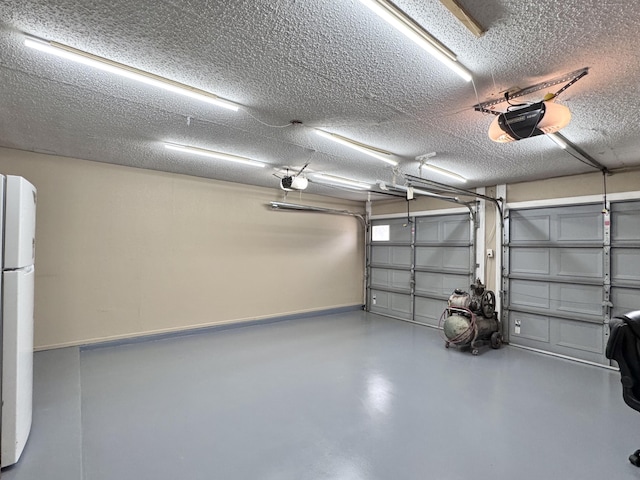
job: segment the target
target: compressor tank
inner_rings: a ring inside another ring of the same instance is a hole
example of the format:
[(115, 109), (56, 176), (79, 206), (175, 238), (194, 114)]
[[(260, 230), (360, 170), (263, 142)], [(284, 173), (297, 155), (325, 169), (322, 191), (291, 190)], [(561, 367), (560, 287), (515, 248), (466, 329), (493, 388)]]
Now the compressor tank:
[[(465, 344), (469, 342), (472, 338), (474, 330), (471, 326), (471, 319), (463, 315), (454, 313), (448, 316), (444, 324), (444, 332), (447, 338), (452, 341), (455, 339), (455, 343)], [(475, 318), (475, 329), (478, 337), (485, 337), (491, 335), (491, 333), (498, 331), (498, 322), (496, 318), (488, 318), (478, 315)]]
[(471, 327), (470, 319), (460, 314), (453, 313), (447, 317), (443, 327), (445, 335), (449, 340), (457, 344), (468, 344), (472, 339), (474, 331)]

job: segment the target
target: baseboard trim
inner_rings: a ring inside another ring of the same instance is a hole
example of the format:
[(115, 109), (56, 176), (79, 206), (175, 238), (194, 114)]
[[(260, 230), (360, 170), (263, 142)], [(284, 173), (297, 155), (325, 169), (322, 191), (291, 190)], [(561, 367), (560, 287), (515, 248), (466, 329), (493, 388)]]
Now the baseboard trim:
[(274, 323), (293, 320), (300, 320), (315, 317), (331, 315), (363, 310), (364, 306), (359, 304), (353, 305), (284, 315), (217, 324), (164, 332), (152, 333), (122, 338), (105, 340), (92, 343), (78, 345), (81, 351), (112, 347), (127, 345), (180, 337), (227, 330)]

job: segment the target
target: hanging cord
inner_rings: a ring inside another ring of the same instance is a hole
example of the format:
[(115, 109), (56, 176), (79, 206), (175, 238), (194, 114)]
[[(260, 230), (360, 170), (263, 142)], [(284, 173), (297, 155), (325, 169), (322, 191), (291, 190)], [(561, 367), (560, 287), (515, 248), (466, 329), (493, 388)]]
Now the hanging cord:
[[(472, 78), (471, 82), (475, 93), (476, 99), (479, 105), (481, 103), (479, 97), (479, 96), (475, 82), (473, 78)], [(494, 82), (495, 84), (495, 79)]]
[[(476, 335), (476, 316), (472, 311), (467, 308), (461, 307), (446, 307), (444, 310), (439, 319), (438, 327), (441, 332), (441, 337), (448, 343), (456, 345), (465, 345), (471, 342)], [(444, 320), (454, 313), (456, 313), (469, 318), (469, 324), (466, 329), (452, 339), (447, 338), (444, 334)]]
[(608, 213), (607, 202), (607, 186), (606, 177), (607, 173), (604, 171), (602, 172), (603, 176), (603, 208), (602, 213), (604, 214)]
[[(477, 106), (481, 104), (478, 92), (477, 87), (473, 78), (472, 78), (471, 82), (473, 87), (476, 98), (476, 99), (478, 103)], [(481, 109), (477, 111), (479, 111), (484, 115), (498, 115), (500, 114), (489, 110)], [(494, 80), (494, 88), (495, 86), (495, 78)]]
[[(510, 102), (510, 98), (508, 90), (504, 95), (505, 99), (505, 100), (509, 106), (514, 107), (522, 107), (530, 105), (532, 103), (519, 103), (515, 104)], [(512, 109), (508, 108), (508, 111)]]
[(291, 121), (286, 124), (282, 125), (273, 125), (265, 122), (261, 120), (252, 114), (251, 114), (247, 108), (242, 108), (241, 110), (243, 111), (260, 123), (266, 126), (273, 128), (283, 128), (288, 127), (295, 124), (295, 122), (291, 122)]

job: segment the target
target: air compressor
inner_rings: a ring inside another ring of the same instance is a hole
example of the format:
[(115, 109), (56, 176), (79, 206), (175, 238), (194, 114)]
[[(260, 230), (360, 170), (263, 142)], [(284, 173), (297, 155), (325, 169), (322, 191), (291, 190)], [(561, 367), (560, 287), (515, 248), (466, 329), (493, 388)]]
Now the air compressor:
[(470, 347), (472, 355), (478, 355), (479, 347), (488, 343), (495, 349), (500, 348), (503, 340), (501, 324), (496, 311), (496, 298), (494, 292), (486, 289), (479, 279), (474, 284), (470, 285), (470, 293), (460, 289), (455, 289), (448, 299), (448, 305), (441, 317), (441, 324), (444, 319), (443, 330), (446, 337), (445, 347), (449, 348), (452, 344), (458, 347)]

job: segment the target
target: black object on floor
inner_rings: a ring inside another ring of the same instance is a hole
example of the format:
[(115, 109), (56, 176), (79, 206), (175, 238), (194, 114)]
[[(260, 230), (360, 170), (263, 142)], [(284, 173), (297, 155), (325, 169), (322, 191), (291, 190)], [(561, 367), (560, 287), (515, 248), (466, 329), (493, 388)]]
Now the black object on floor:
[[(612, 319), (610, 323), (610, 337), (607, 344), (606, 353), (607, 358), (615, 360), (619, 365), (623, 390), (623, 398), (626, 404), (633, 409), (640, 412), (640, 310), (633, 311)], [(629, 460), (635, 467), (640, 467), (640, 449), (630, 455)]]

